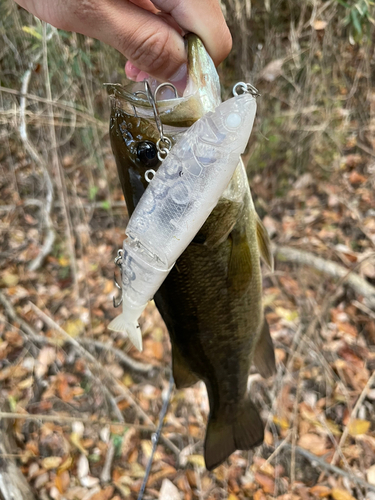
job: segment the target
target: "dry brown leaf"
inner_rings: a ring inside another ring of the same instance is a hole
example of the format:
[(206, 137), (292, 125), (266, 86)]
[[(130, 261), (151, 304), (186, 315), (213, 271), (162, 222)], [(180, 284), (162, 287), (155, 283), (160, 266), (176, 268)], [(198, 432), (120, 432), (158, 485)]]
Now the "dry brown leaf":
[(101, 490), (93, 495), (94, 496), (90, 496), (90, 500), (109, 500), (112, 498), (114, 490), (114, 487), (109, 485), (102, 490)]
[(350, 435), (353, 436), (358, 436), (364, 434), (365, 434), (369, 431), (371, 424), (371, 422), (364, 420), (359, 419), (355, 419), (350, 422), (348, 430)]
[(159, 496), (160, 499), (167, 500), (181, 500), (181, 496), (176, 486), (168, 479), (164, 479), (161, 486)]
[(319, 498), (324, 498), (329, 496), (331, 492), (331, 488), (327, 487), (329, 486), (319, 485), (313, 486), (315, 487), (310, 488), (310, 493)]
[(320, 20), (315, 20), (313, 24), (314, 29), (317, 31), (324, 30), (326, 27), (328, 23), (326, 21)]
[(55, 485), (60, 493), (64, 493), (67, 489), (69, 487), (70, 481), (70, 476), (67, 470), (58, 473), (55, 478)]
[(263, 474), (259, 472), (255, 472), (254, 476), (256, 481), (261, 485), (265, 493), (270, 493), (270, 494), (274, 493), (275, 488), (275, 484), (274, 480), (265, 474)]
[(61, 464), (58, 469), (58, 474), (62, 474), (64, 471), (69, 470), (73, 463), (73, 458), (70, 456), (68, 456)]
[(367, 181), (366, 177), (365, 177), (357, 172), (358, 171), (354, 170), (350, 173), (349, 178), (349, 180), (352, 185), (365, 183)]
[(280, 417), (279, 417), (275, 415), (273, 418), (273, 422), (277, 425), (282, 429), (285, 430), (289, 429), (290, 425), (290, 423), (286, 418)]
[(328, 451), (326, 447), (326, 440), (325, 438), (312, 433), (308, 433), (301, 436), (298, 442), (298, 445), (306, 450), (310, 451), (318, 456), (324, 455)]
[(38, 362), (36, 366), (35, 371), (36, 376), (40, 378), (46, 374), (50, 365), (55, 361), (56, 357), (56, 348), (48, 346), (44, 346), (41, 350), (38, 357)]
[(19, 281), (19, 278), (18, 274), (14, 274), (9, 272), (5, 272), (2, 276), (1, 280), (6, 287), (12, 287), (17, 285)]
[(367, 480), (370, 484), (375, 485), (375, 465), (373, 465), (367, 470), (366, 474), (367, 476)]
[(253, 500), (266, 500), (266, 496), (265, 496), (263, 491), (261, 490), (257, 490), (253, 497)]
[(63, 326), (63, 328), (68, 334), (69, 335), (74, 338), (76, 337), (84, 331), (84, 325), (83, 321), (79, 318), (77, 319), (72, 319), (66, 322)]
[(70, 436), (70, 440), (73, 445), (76, 446), (79, 451), (85, 455), (89, 454), (88, 453), (88, 452), (83, 446), (81, 442), (80, 435), (75, 432), (72, 432)]
[(172, 466), (166, 465), (163, 469), (151, 475), (147, 483), (149, 487), (151, 487), (155, 484), (162, 479), (170, 477), (173, 478), (176, 473), (176, 469)]
[(42, 467), (47, 470), (54, 469), (58, 467), (62, 462), (62, 457), (54, 456), (50, 456), (52, 457), (47, 457), (42, 460)]
[(284, 61), (284, 59), (276, 59), (267, 64), (261, 71), (259, 75), (260, 78), (268, 82), (272, 82), (278, 77), (282, 74), (282, 68)]
[[(141, 444), (142, 451), (146, 458), (149, 459), (151, 455), (152, 451), (152, 445), (151, 441), (147, 440), (143, 440), (142, 439)], [(162, 459), (162, 454), (158, 451), (156, 451), (154, 455), (154, 460), (157, 461), (161, 459)]]
[(187, 462), (198, 466), (203, 468), (205, 467), (205, 463), (204, 458), (202, 455), (195, 454), (193, 455), (189, 455), (187, 458)]
[(338, 488), (333, 488), (331, 492), (331, 495), (334, 500), (356, 500), (352, 495), (345, 490)]

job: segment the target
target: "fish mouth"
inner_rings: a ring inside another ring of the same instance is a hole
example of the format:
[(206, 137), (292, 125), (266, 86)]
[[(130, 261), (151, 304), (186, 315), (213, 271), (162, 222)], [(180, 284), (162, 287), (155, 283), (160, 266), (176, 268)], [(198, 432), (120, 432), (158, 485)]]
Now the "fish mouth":
[[(219, 78), (213, 62), (206, 50), (202, 41), (195, 34), (191, 33), (185, 36), (188, 57), (187, 70), (187, 83), (182, 96), (171, 97), (169, 92), (158, 93), (157, 107), (160, 118), (163, 124), (178, 127), (189, 127), (206, 113), (215, 109), (221, 103)], [(145, 93), (145, 82), (134, 82), (125, 86), (118, 84), (105, 84), (108, 93), (112, 100), (112, 105), (119, 107), (129, 114), (143, 118), (154, 119), (152, 106)], [(149, 77), (147, 81), (153, 93), (160, 83)]]

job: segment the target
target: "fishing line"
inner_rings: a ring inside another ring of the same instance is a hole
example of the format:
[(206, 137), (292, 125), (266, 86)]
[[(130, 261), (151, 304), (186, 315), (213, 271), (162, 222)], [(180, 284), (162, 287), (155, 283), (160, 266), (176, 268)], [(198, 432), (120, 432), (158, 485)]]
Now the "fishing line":
[(171, 372), (168, 389), (167, 393), (163, 401), (163, 404), (159, 416), (159, 423), (155, 433), (152, 434), (151, 439), (152, 445), (152, 449), (150, 457), (148, 461), (144, 478), (141, 487), (137, 500), (143, 500), (143, 498), (146, 487), (150, 474), (153, 462), (154, 455), (159, 441), (164, 421), (168, 408), (171, 396), (174, 383), (172, 372)]

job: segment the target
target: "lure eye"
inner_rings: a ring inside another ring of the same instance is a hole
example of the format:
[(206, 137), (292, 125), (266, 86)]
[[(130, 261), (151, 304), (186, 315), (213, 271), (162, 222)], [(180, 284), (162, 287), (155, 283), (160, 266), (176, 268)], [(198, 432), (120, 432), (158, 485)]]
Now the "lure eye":
[(142, 162), (144, 166), (151, 168), (156, 166), (158, 163), (157, 150), (156, 146), (153, 142), (149, 141), (143, 141), (138, 144), (137, 153), (138, 159)]

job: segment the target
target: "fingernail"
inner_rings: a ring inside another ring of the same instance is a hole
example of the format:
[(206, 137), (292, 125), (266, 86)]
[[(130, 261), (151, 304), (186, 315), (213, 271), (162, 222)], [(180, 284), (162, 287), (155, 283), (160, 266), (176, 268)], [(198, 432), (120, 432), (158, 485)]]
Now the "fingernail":
[(136, 82), (140, 82), (144, 81), (144, 80), (149, 78), (150, 75), (147, 73), (143, 71), (140, 71), (137, 76), (136, 78)]
[(128, 60), (125, 66), (125, 72), (128, 79), (136, 81), (137, 76), (138, 76), (141, 71), (140, 69), (139, 69), (129, 61)]

